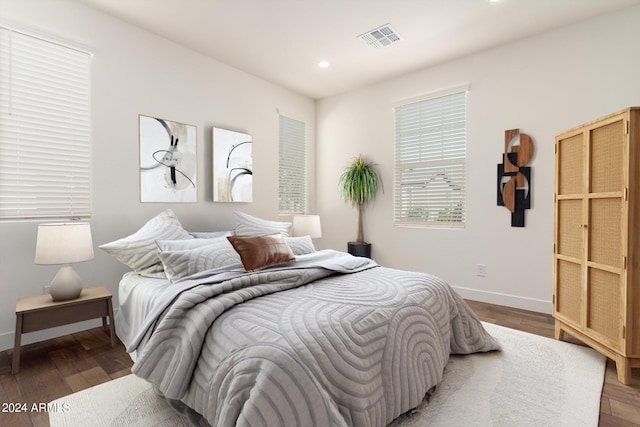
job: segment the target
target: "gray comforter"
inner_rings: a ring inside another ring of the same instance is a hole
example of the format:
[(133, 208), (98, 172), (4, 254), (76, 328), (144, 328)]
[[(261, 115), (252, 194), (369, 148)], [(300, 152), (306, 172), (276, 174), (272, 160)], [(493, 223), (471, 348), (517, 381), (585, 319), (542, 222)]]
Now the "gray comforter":
[(204, 274), (169, 286), (147, 327), (128, 350), (137, 349), (139, 357), (131, 371), (153, 383), (167, 398), (180, 400), (203, 416), (213, 426), (384, 426), (401, 414), (417, 406), (430, 388), (439, 383), (450, 353), (463, 354), (499, 349), (498, 343), (491, 338), (465, 303), (444, 281), (427, 274), (383, 268), (368, 260), (333, 251), (320, 251), (314, 254), (300, 256), (295, 263), (250, 274), (231, 269)]

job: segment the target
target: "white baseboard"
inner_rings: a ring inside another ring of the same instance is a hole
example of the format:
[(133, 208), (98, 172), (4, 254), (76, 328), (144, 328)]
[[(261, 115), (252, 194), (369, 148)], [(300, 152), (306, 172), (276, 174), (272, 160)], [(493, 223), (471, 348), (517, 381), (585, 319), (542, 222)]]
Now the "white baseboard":
[(453, 287), (463, 298), (483, 302), (511, 307), (548, 314), (552, 314), (552, 302), (550, 301), (536, 299), (500, 293), (454, 286)]

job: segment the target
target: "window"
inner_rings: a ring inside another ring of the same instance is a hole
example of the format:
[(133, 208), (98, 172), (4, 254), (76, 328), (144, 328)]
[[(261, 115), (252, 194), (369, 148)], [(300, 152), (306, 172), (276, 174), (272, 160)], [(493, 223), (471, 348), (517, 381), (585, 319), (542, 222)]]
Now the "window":
[(0, 219), (89, 217), (90, 211), (89, 90), (90, 54), (76, 49), (0, 26)]
[(306, 162), (307, 158), (306, 151), (306, 123), (281, 115), (279, 117), (279, 211), (282, 213), (306, 213), (307, 207), (307, 196), (306, 191), (307, 185)]
[(466, 87), (454, 90), (413, 101), (395, 107), (395, 224), (402, 226), (440, 226), (456, 228), (464, 227), (465, 217), (465, 168), (466, 146)]

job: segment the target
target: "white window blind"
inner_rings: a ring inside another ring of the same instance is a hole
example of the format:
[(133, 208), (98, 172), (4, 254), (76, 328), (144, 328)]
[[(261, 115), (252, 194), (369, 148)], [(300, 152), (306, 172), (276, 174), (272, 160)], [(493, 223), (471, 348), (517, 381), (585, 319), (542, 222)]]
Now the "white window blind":
[(0, 219), (35, 218), (61, 218), (86, 217), (90, 215), (90, 149), (89, 145), (90, 125), (89, 103), (90, 77), (90, 54), (85, 52), (37, 37), (0, 27)]
[(305, 213), (307, 209), (307, 196), (306, 192), (307, 184), (307, 171), (306, 124), (307, 123), (281, 115), (279, 117), (279, 211), (282, 213)]
[(466, 88), (399, 105), (395, 109), (395, 224), (402, 226), (440, 226), (456, 228), (464, 227), (465, 219), (465, 169), (466, 147)]

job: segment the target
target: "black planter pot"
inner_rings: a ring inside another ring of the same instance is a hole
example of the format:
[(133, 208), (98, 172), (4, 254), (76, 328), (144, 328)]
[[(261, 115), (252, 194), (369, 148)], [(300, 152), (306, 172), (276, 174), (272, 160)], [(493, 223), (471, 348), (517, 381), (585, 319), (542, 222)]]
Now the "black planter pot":
[(366, 243), (348, 242), (348, 251), (351, 255), (356, 256), (362, 257), (371, 258), (371, 243)]

